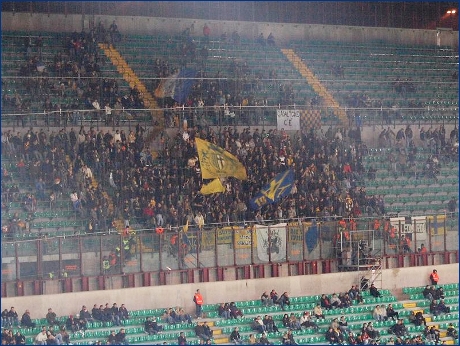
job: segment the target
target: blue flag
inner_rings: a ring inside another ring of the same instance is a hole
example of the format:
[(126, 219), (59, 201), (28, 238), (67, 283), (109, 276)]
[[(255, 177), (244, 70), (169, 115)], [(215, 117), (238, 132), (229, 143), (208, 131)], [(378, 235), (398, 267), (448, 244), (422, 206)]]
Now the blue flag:
[(318, 227), (316, 221), (314, 220), (311, 225), (308, 229), (305, 236), (305, 239), (308, 251), (311, 252), (314, 250), (318, 243)]
[(186, 99), (190, 92), (194, 82), (194, 78), (196, 77), (197, 71), (189, 68), (185, 68), (163, 80), (162, 80), (160, 84), (155, 91), (154, 95), (159, 98), (171, 97), (180, 104), (185, 104)]
[(251, 208), (255, 210), (260, 209), (263, 205), (274, 203), (281, 198), (287, 195), (291, 192), (294, 180), (294, 174), (293, 170), (289, 169), (287, 171), (280, 173), (276, 176), (256, 194), (254, 198), (249, 201)]

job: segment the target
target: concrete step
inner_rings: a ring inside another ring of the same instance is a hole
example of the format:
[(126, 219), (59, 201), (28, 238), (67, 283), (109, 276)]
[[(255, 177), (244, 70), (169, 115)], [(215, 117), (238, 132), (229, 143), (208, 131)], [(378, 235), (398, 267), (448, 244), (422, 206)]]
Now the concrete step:
[(441, 342), (444, 342), (445, 340), (445, 344), (449, 345), (453, 345), (458, 344), (458, 340), (456, 340), (451, 337), (442, 337), (440, 338)]
[(214, 344), (225, 344), (230, 342), (229, 337), (225, 335), (215, 335), (217, 336), (213, 337), (214, 341)]

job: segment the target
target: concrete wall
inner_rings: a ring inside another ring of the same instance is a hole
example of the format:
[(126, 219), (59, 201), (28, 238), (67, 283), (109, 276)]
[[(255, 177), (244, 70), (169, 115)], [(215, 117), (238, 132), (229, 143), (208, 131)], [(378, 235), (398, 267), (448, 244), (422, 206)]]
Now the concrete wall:
[[(161, 286), (103, 291), (68, 293), (56, 295), (18, 297), (12, 298), (2, 298), (2, 310), (14, 306), (21, 316), (25, 309), (30, 309), (32, 318), (41, 318), (45, 316), (48, 308), (52, 307), (58, 315), (66, 315), (78, 313), (82, 305), (86, 305), (91, 309), (94, 304), (116, 303), (119, 305), (123, 303), (131, 310), (146, 309), (152, 309), (179, 305), (184, 307), (190, 312), (194, 312), (193, 293), (199, 288), (204, 297), (205, 304), (254, 299), (258, 299), (263, 291), (269, 291), (274, 288), (279, 294), (286, 290), (291, 296), (312, 295), (347, 291), (354, 284), (359, 283), (360, 275), (356, 272), (340, 272), (342, 273), (246, 280)], [(411, 286), (419, 286), (429, 284), (428, 276), (433, 268), (427, 266), (384, 270), (382, 276), (382, 288), (393, 290)], [(457, 264), (441, 265), (435, 266), (440, 276), (440, 283), (458, 283), (459, 277)]]
[(360, 43), (378, 41), (393, 44), (424, 45), (435, 45), (439, 34), (440, 44), (445, 46), (458, 47), (458, 31), (446, 30), (431, 30), (388, 28), (380, 28), (345, 26), (329, 25), (265, 23), (259, 22), (213, 21), (173, 18), (132, 17), (110, 16), (67, 15), (61, 14), (24, 13), (2, 12), (2, 30), (29, 31), (71, 32), (75, 31), (79, 32), (84, 28), (88, 30), (90, 22), (98, 23), (102, 21), (107, 29), (115, 18), (120, 32), (128, 34), (178, 34), (190, 27), (192, 36), (202, 36), (202, 27), (207, 23), (211, 30), (211, 37), (218, 37), (225, 32), (229, 35), (235, 30), (244, 38), (252, 39), (262, 33), (266, 38), (271, 31), (279, 43), (290, 40), (314, 40), (337, 41)]

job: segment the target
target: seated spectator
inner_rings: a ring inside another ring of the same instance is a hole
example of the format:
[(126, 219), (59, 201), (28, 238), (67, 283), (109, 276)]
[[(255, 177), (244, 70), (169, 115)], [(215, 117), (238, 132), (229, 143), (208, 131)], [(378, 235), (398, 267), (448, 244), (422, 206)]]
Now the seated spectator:
[(422, 293), (424, 297), (425, 298), (430, 300), (431, 302), (434, 298), (433, 295), (434, 293), (432, 287), (428, 285), (427, 284)]
[(52, 308), (49, 308), (47, 313), (46, 315), (46, 319), (49, 325), (51, 326), (55, 325), (59, 325), (60, 324), (58, 320), (55, 312), (53, 312)]
[(349, 335), (351, 331), (351, 330), (348, 325), (348, 323), (345, 318), (345, 316), (341, 316), (339, 322), (339, 328), (342, 332), (344, 334)]
[(438, 316), (441, 312), (439, 311), (437, 302), (436, 300), (432, 300), (430, 304), (429, 310), (431, 314), (435, 315), (433, 316)]
[(116, 338), (117, 334), (116, 334), (115, 330), (111, 330), (111, 331), (108, 337), (107, 342), (108, 345), (116, 345), (117, 343)]
[(65, 327), (66, 326), (61, 326), (60, 329), (60, 333), (62, 338), (62, 342), (67, 345), (70, 344), (70, 336), (67, 331)]
[(349, 293), (344, 293), (346, 294), (339, 294), (339, 298), (341, 302), (341, 307), (346, 308), (350, 307), (352, 304), (351, 300), (348, 294)]
[(385, 321), (388, 319), (386, 314), (386, 310), (382, 307), (384, 306), (376, 305), (373, 312), (373, 318), (377, 321)]
[(310, 313), (311, 312), (305, 311), (301, 317), (299, 321), (301, 327), (309, 328), (311, 327), (316, 331), (318, 331), (318, 326), (314, 321), (313, 323)]
[(119, 309), (119, 318), (124, 321), (129, 319), (129, 312), (125, 305), (126, 304), (122, 304)]
[(26, 339), (24, 335), (18, 330), (14, 336), (14, 344), (17, 345), (25, 345), (26, 343)]
[(349, 345), (357, 345), (358, 343), (357, 339), (353, 333), (351, 332), (348, 333), (347, 341)]
[(261, 296), (261, 301), (263, 306), (271, 306), (273, 305), (273, 301), (267, 293), (265, 290)]
[(11, 327), (15, 326), (20, 327), (19, 322), (18, 314), (15, 309), (14, 307), (11, 307), (7, 314), (8, 320)]
[(187, 341), (185, 335), (185, 333), (184, 332), (180, 332), (180, 334), (178, 338), (178, 345), (187, 345)]
[(192, 324), (192, 319), (191, 315), (186, 313), (184, 309), (180, 307), (176, 307), (175, 312), (176, 315), (175, 320), (179, 323), (187, 322), (188, 324)]
[(333, 308), (331, 303), (329, 299), (326, 294), (323, 294), (321, 297), (320, 304), (321, 302), (321, 307), (326, 309), (329, 310)]
[(248, 344), (250, 345), (254, 345), (258, 344), (258, 342), (254, 335), (255, 334), (250, 334), (248, 338)]
[(145, 322), (144, 325), (144, 331), (150, 335), (154, 335), (157, 334), (163, 330), (162, 326), (158, 325), (158, 324), (155, 317), (152, 319), (151, 317), (147, 317)]
[(364, 331), (362, 331), (360, 335), (359, 333), (357, 338), (358, 340), (358, 344), (362, 344), (366, 345), (369, 344), (370, 338), (370, 337), (367, 333), (365, 329)]
[[(1, 335), (2, 344), (5, 345), (13, 345), (15, 340), (14, 341), (13, 331), (10, 329), (3, 329)], [(45, 343), (46, 345), (46, 342)]]
[(386, 311), (387, 319), (391, 318), (394, 322), (395, 321), (395, 316), (397, 320), (398, 318), (399, 320), (399, 314), (398, 312), (394, 310), (394, 308), (391, 303), (387, 305)]
[(9, 324), (8, 313), (8, 309), (4, 309), (2, 312), (2, 327), (11, 327), (10, 322)]
[(282, 338), (282, 344), (285, 345), (297, 345), (297, 343), (295, 341), (291, 330), (289, 330), (285, 332)]
[(262, 335), (260, 339), (259, 340), (258, 344), (261, 345), (271, 345), (273, 344), (269, 342), (268, 338), (266, 333), (262, 333)]
[(196, 336), (200, 338), (204, 341), (206, 341), (210, 339), (210, 338), (206, 333), (204, 325), (204, 322), (200, 322), (196, 325), (195, 330), (195, 332)]
[(268, 315), (265, 315), (263, 319), (263, 323), (268, 333), (277, 332), (279, 331), (272, 317)]
[(284, 314), (283, 318), (282, 319), (282, 323), (285, 328), (288, 328), (289, 326), (289, 318), (288, 314)]
[(446, 306), (445, 301), (444, 303), (444, 299), (441, 299), (437, 307), (437, 310), (441, 313), (450, 313), (450, 307)]
[[(47, 345), (48, 336), (47, 335), (47, 331), (46, 329), (42, 329), (42, 331), (35, 336), (34, 341), (36, 345)], [(4, 340), (3, 336), (2, 339), (3, 340)]]
[(289, 319), (289, 328), (293, 330), (300, 330), (301, 328), (299, 320), (297, 318), (294, 313), (291, 313)]
[(439, 343), (440, 339), (440, 330), (435, 327), (437, 326), (431, 326), (428, 331), (428, 335), (426, 336), (427, 340), (432, 341), (434, 341), (436, 345)]
[(433, 286), (433, 298), (437, 300), (446, 298), (445, 297), (445, 294), (443, 288), (441, 287), (439, 287), (435, 289), (434, 288)]
[(221, 303), (218, 308), (218, 315), (223, 318), (228, 319), (230, 319), (231, 315), (230, 314), (230, 309), (228, 303)]
[(208, 341), (213, 338), (213, 331), (211, 330), (209, 325), (207, 324), (209, 323), (204, 322), (203, 324), (204, 334), (208, 337)]
[(273, 289), (270, 293), (270, 298), (272, 299), (273, 303), (274, 304), (278, 304), (278, 300), (279, 296), (277, 292)]
[(454, 338), (454, 339), (458, 339), (458, 332), (454, 326), (453, 323), (449, 323), (448, 327), (447, 328), (447, 336)]
[(243, 314), (241, 310), (237, 308), (235, 302), (231, 302), (229, 306), (230, 312), (230, 314), (231, 318), (236, 319), (239, 317), (243, 317)]
[(277, 301), (277, 302), (280, 306), (282, 310), (285, 310), (285, 306), (288, 305), (289, 307), (290, 303), (289, 297), (287, 292), (284, 292), (279, 298)]
[(162, 317), (164, 321), (165, 322), (170, 324), (174, 324), (176, 323), (174, 318), (171, 316), (173, 309), (171, 308), (169, 308), (165, 310)]
[(254, 320), (251, 327), (253, 328), (251, 329), (258, 331), (259, 333), (263, 333), (266, 332), (266, 328), (264, 324), (263, 323), (262, 318), (259, 316), (257, 316)]
[(239, 328), (237, 327), (236, 326), (230, 335), (230, 341), (234, 343), (235, 344), (243, 344), (243, 340), (242, 340), (239, 332)]
[(65, 323), (66, 329), (71, 331), (74, 333), (79, 332), (81, 329), (81, 327), (78, 320), (72, 315), (70, 315), (68, 319), (67, 319)]
[(319, 319), (325, 319), (322, 309), (320, 305), (320, 303), (318, 303), (315, 307), (313, 312), (316, 318)]
[(126, 333), (124, 328), (121, 328), (117, 334), (116, 334), (115, 338), (115, 342), (118, 344), (124, 345), (128, 345), (128, 342), (126, 338)]
[(340, 343), (338, 338), (337, 335), (332, 327), (331, 328), (330, 326), (325, 335), (326, 339), (331, 345), (334, 344)]
[(404, 337), (405, 335), (409, 335), (409, 333), (403, 322), (403, 319), (398, 319), (397, 323), (389, 328), (389, 333), (391, 333), (397, 336), (398, 337)]
[(335, 309), (335, 308), (339, 308), (342, 307), (341, 304), (341, 302), (336, 293), (334, 293), (331, 298), (330, 303), (331, 307)]
[(35, 328), (36, 324), (37, 323), (32, 322), (30, 315), (29, 309), (28, 311), (27, 309), (23, 315), (22, 314), (21, 322), (21, 326), (24, 327), (31, 328)]
[(113, 303), (112, 307), (110, 309), (106, 303), (106, 308), (104, 309), (106, 316), (115, 326), (119, 326), (121, 325), (120, 318), (119, 307), (118, 309), (117, 303)]
[(379, 338), (380, 334), (374, 327), (372, 322), (370, 322), (367, 324), (366, 331), (367, 333), (371, 339), (375, 339), (374, 340)]
[(275, 45), (275, 41), (274, 37), (272, 33), (271, 32), (267, 38), (267, 44), (270, 45)]
[[(410, 316), (409, 317), (409, 321), (413, 323), (417, 326), (419, 326), (423, 324), (426, 326), (426, 320), (423, 316), (422, 312), (420, 311), (419, 311), (414, 315), (414, 319), (412, 322)], [(412, 310), (411, 315), (413, 312)]]
[(381, 295), (377, 288), (376, 288), (374, 284), (371, 284), (370, 288), (369, 289), (370, 294), (374, 297), (379, 298), (377, 297), (381, 297)]
[(87, 322), (93, 322), (94, 320), (92, 316), (87, 309), (85, 305), (83, 305), (81, 310), (80, 311), (80, 318), (85, 320)]

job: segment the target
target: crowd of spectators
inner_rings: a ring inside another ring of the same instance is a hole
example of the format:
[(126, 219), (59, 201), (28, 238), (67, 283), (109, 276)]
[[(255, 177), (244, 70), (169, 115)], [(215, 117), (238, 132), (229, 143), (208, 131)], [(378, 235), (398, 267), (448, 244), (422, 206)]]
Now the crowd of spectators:
[[(20, 181), (35, 187), (29, 197), (13, 192), (13, 186), (4, 186), (3, 197), (20, 198), (25, 203), (27, 198), (49, 201), (59, 198), (69, 198), (81, 217), (89, 219), (87, 231), (103, 230), (111, 227), (113, 218), (125, 218), (125, 225), (129, 227), (129, 219), (136, 218), (149, 227), (156, 227), (160, 222), (162, 227), (185, 225), (187, 219), (194, 228), (197, 214), (202, 213), (205, 224), (257, 220), (290, 220), (306, 217), (331, 217), (335, 215), (357, 217), (366, 211), (368, 200), (363, 183), (363, 172), (362, 157), (365, 151), (365, 145), (354, 141), (340, 130), (317, 134), (310, 132), (288, 136), (285, 131), (256, 129), (252, 132), (247, 128), (240, 132), (232, 128), (225, 128), (218, 132), (210, 128), (188, 128), (186, 135), (179, 132), (171, 139), (164, 133), (164, 144), (154, 165), (149, 148), (144, 144), (144, 129), (138, 125), (126, 135), (123, 130), (109, 131), (97, 131), (94, 127), (46, 132), (30, 129), (23, 135), (9, 131), (3, 133), (2, 141), (6, 144), (6, 154), (17, 162)], [(199, 162), (194, 142), (196, 136), (210, 141), (234, 154), (245, 166), (248, 173), (248, 181), (241, 181), (231, 178), (225, 182), (227, 193), (203, 196), (199, 193), (202, 183)], [(248, 202), (261, 187), (287, 168), (295, 170), (295, 183), (291, 194), (281, 203), (266, 206), (256, 212), (247, 207)], [(111, 188), (114, 206), (113, 215), (109, 211), (106, 191)], [(93, 176), (100, 182), (97, 186), (92, 184)]]

